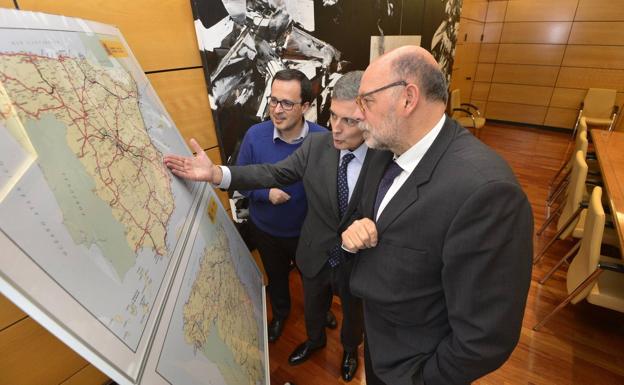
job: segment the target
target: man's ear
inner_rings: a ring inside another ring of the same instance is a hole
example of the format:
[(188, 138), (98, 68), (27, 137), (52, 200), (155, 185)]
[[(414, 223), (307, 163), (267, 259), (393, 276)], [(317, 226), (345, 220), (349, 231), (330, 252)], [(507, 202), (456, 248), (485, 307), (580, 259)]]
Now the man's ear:
[(417, 107), (420, 97), (420, 91), (417, 85), (410, 83), (405, 88), (404, 106), (403, 107), (404, 112), (409, 114)]
[(305, 113), (310, 107), (310, 102), (304, 102), (306, 103), (302, 103), (301, 106), (302, 110), (302, 114), (306, 114)]

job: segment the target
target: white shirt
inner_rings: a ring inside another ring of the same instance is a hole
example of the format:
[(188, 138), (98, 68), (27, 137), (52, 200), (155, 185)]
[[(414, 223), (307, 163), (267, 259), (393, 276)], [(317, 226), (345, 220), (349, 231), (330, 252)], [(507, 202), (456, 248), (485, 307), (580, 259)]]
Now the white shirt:
[(443, 115), (436, 125), (420, 140), (405, 152), (397, 158), (395, 154), (394, 160), (403, 170), (394, 180), (380, 204), (375, 221), (377, 221), (383, 210), (409, 177), (422, 159), (440, 132), (445, 122), (445, 115)]
[(365, 143), (362, 143), (359, 147), (352, 151), (346, 150), (340, 150), (339, 166), (342, 162), (343, 156), (348, 153), (353, 153), (354, 157), (348, 165), (347, 168), (348, 197), (348, 202), (350, 201), (353, 191), (355, 187), (363, 165), (368, 149)]

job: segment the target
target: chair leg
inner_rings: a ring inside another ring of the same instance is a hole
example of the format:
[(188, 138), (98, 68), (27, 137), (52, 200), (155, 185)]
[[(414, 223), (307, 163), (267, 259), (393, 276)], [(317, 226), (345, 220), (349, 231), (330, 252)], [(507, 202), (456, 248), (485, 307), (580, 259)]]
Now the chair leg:
[(566, 187), (569, 183), (569, 177), (571, 173), (570, 169), (557, 185), (554, 190), (551, 191), (547, 199), (547, 202), (552, 202), (564, 191)]
[(587, 278), (570, 294), (553, 310), (541, 321), (533, 327), (533, 331), (538, 331), (547, 321), (564, 307), (590, 284), (596, 280), (603, 271), (601, 268), (598, 268)]
[(559, 237), (572, 223), (579, 215), (583, 208), (581, 205), (568, 220), (557, 232), (540, 252), (534, 257), (533, 264), (537, 264), (542, 258), (550, 247)]
[(563, 204), (557, 207), (557, 209), (550, 215), (549, 215), (547, 219), (544, 223), (536, 233), (537, 236), (540, 236), (542, 233), (548, 226), (553, 221), (557, 214), (559, 214), (563, 208)]
[(561, 265), (580, 248), (581, 243), (579, 239), (577, 242), (568, 253), (566, 253), (550, 271), (546, 273), (546, 274), (540, 281), (539, 279), (539, 284), (542, 285), (551, 277), (554, 272), (558, 270)]

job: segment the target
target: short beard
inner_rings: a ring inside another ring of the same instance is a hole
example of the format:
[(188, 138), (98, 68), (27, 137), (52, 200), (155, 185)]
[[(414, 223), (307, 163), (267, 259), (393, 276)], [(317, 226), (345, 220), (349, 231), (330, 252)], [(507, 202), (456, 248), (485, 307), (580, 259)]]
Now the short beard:
[[(395, 145), (393, 138), (386, 138), (386, 141), (382, 141), (376, 137), (372, 134), (371, 127), (366, 121), (361, 121), (358, 126), (363, 133), (364, 140), (369, 148), (381, 150), (392, 150)], [(392, 117), (388, 116), (382, 124), (390, 126), (392, 123), (390, 122)], [(394, 120), (394, 124), (396, 124), (396, 118), (391, 120)]]

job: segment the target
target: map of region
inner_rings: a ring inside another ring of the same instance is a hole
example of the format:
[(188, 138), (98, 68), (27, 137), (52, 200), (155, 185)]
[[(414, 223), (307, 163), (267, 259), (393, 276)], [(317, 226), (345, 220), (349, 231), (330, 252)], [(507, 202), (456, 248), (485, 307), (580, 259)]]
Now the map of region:
[(251, 385), (264, 384), (265, 378), (264, 339), (262, 319), (262, 278), (244, 244), (240, 240), (230, 220), (223, 210), (218, 210), (215, 196), (209, 192), (208, 212), (201, 219), (177, 301), (165, 340), (157, 370), (170, 384), (204, 384)]
[(89, 34), (80, 32), (2, 28), (0, 32), (0, 174), (0, 229), (75, 299), (134, 351), (140, 340), (193, 202), (193, 186), (173, 178), (163, 165), (162, 158), (164, 152), (189, 153), (180, 136), (139, 66), (116, 36)]

